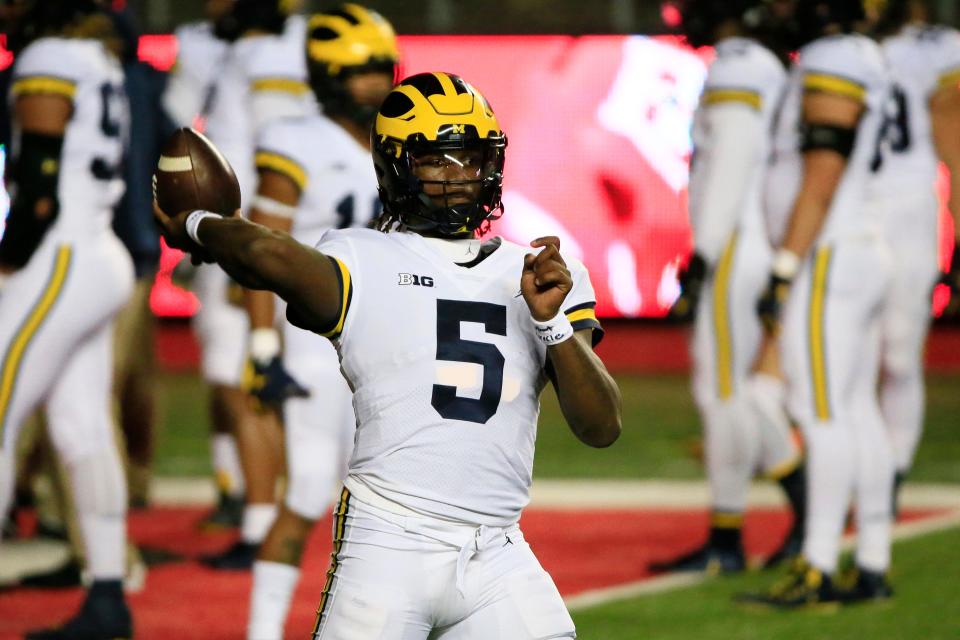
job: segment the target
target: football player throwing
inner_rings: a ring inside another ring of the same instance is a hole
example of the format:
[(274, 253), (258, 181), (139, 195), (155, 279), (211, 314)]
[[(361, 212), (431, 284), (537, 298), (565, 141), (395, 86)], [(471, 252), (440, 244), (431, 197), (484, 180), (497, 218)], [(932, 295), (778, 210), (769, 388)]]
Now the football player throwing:
[(327, 231), (315, 250), (238, 217), (225, 218), (206, 212), (155, 212), (170, 244), (191, 251), (205, 251), (246, 287), (271, 289), (286, 300), (288, 320), (300, 327), (329, 337), (337, 349), (343, 374), (353, 390), (358, 429), (348, 472), (335, 512), (333, 557), (318, 611), (317, 638), (425, 638), (439, 630), (448, 638), (574, 638), (574, 625), (554, 584), (533, 555), (516, 522), (528, 501), (540, 391), (551, 380), (568, 424), (580, 441), (599, 448), (611, 445), (620, 433), (620, 391), (590, 347), (602, 334), (593, 310), (595, 301), (586, 268), (561, 254), (556, 238), (540, 238), (530, 243), (538, 253), (496, 237), (483, 242), (477, 235), (500, 213), (505, 137), (486, 98), (459, 77), (437, 72), (408, 77), (388, 95), (378, 113), (371, 143), (384, 211), (378, 228)]

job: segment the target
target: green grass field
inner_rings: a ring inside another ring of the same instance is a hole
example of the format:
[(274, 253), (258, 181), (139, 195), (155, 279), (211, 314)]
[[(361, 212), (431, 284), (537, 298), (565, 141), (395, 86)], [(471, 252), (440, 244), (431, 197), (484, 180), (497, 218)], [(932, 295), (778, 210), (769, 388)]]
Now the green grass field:
[[(698, 418), (690, 397), (686, 377), (674, 375), (657, 376), (622, 376), (618, 378), (624, 401), (624, 428), (622, 437), (613, 447), (603, 450), (593, 450), (578, 443), (563, 423), (553, 390), (544, 391), (534, 476), (544, 478), (653, 478), (686, 479), (702, 477), (702, 466), (690, 453), (690, 445), (701, 435)], [(209, 466), (205, 390), (196, 376), (166, 374), (160, 378), (160, 406), (164, 408), (163, 424), (158, 443), (158, 473), (165, 475), (200, 475), (209, 473)], [(960, 482), (960, 376), (930, 376), (928, 383), (928, 404), (926, 430), (918, 455), (912, 479), (931, 482)]]
[(737, 593), (758, 590), (770, 584), (771, 576), (759, 573), (709, 580), (694, 587), (631, 599), (574, 613), (580, 640), (677, 640), (681, 639), (788, 640), (955, 640), (960, 637), (960, 608), (956, 591), (957, 566), (960, 559), (960, 529), (956, 528), (895, 545), (893, 579), (897, 597), (885, 603), (855, 606), (831, 613), (812, 611), (790, 612), (745, 610), (732, 602)]
[[(696, 586), (598, 606), (573, 613), (581, 640), (683, 639), (764, 640), (862, 639), (879, 640), (944, 640), (960, 638), (960, 601), (956, 591), (960, 551), (960, 527), (897, 544), (894, 554), (893, 580), (898, 596), (889, 603), (848, 608), (839, 613), (791, 612), (754, 612), (741, 609), (731, 602), (735, 594), (768, 586), (777, 575), (753, 573), (742, 576), (709, 580)], [(563, 424), (553, 391), (544, 394), (534, 477), (568, 478), (687, 479), (703, 477), (701, 465), (690, 453), (691, 444), (700, 434), (697, 416), (689, 395), (685, 376), (634, 376), (618, 378), (624, 397), (624, 434), (613, 448), (597, 451), (579, 444)], [(203, 387), (194, 375), (164, 375), (161, 380), (162, 404), (165, 408), (164, 427), (159, 439), (158, 473), (169, 475), (196, 475), (209, 473)], [(929, 377), (926, 429), (912, 478), (922, 481), (960, 483), (960, 375)]]

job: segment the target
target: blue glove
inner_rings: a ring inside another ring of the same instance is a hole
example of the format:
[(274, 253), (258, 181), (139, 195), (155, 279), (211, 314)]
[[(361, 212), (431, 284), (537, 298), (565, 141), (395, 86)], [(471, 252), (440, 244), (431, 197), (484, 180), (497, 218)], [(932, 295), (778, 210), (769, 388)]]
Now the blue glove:
[(765, 331), (769, 334), (775, 336), (779, 331), (781, 312), (789, 294), (791, 280), (772, 274), (767, 285), (757, 304), (757, 313)]
[(701, 295), (703, 285), (708, 269), (706, 262), (698, 253), (693, 253), (687, 264), (678, 275), (678, 281), (681, 289), (680, 294), (670, 309), (668, 316), (671, 319), (682, 322), (692, 321), (695, 316)]
[(286, 399), (294, 397), (309, 398), (310, 392), (296, 381), (283, 366), (281, 358), (278, 354), (265, 362), (259, 362), (253, 359), (249, 360), (248, 366), (252, 374), (246, 386), (249, 393), (253, 396), (263, 405), (276, 407), (281, 406)]

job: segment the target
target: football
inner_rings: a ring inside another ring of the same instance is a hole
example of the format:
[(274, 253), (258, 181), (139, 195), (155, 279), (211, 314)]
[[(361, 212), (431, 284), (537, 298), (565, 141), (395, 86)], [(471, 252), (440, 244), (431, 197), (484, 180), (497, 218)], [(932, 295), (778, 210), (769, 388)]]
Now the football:
[(171, 216), (185, 211), (201, 209), (228, 216), (233, 215), (241, 205), (240, 189), (237, 177), (229, 163), (208, 138), (191, 128), (183, 127), (174, 132), (163, 145), (155, 176), (155, 195), (161, 210)]

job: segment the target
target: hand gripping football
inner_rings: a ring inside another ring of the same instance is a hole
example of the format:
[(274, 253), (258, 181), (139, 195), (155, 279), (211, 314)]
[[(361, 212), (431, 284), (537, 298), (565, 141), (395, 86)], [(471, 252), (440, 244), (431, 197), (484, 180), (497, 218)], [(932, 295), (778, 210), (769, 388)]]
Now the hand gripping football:
[(161, 210), (168, 215), (172, 216), (182, 212), (200, 209), (228, 216), (232, 216), (241, 205), (240, 188), (236, 175), (227, 160), (205, 136), (191, 128), (183, 127), (174, 132), (163, 146), (155, 175), (155, 195)]

